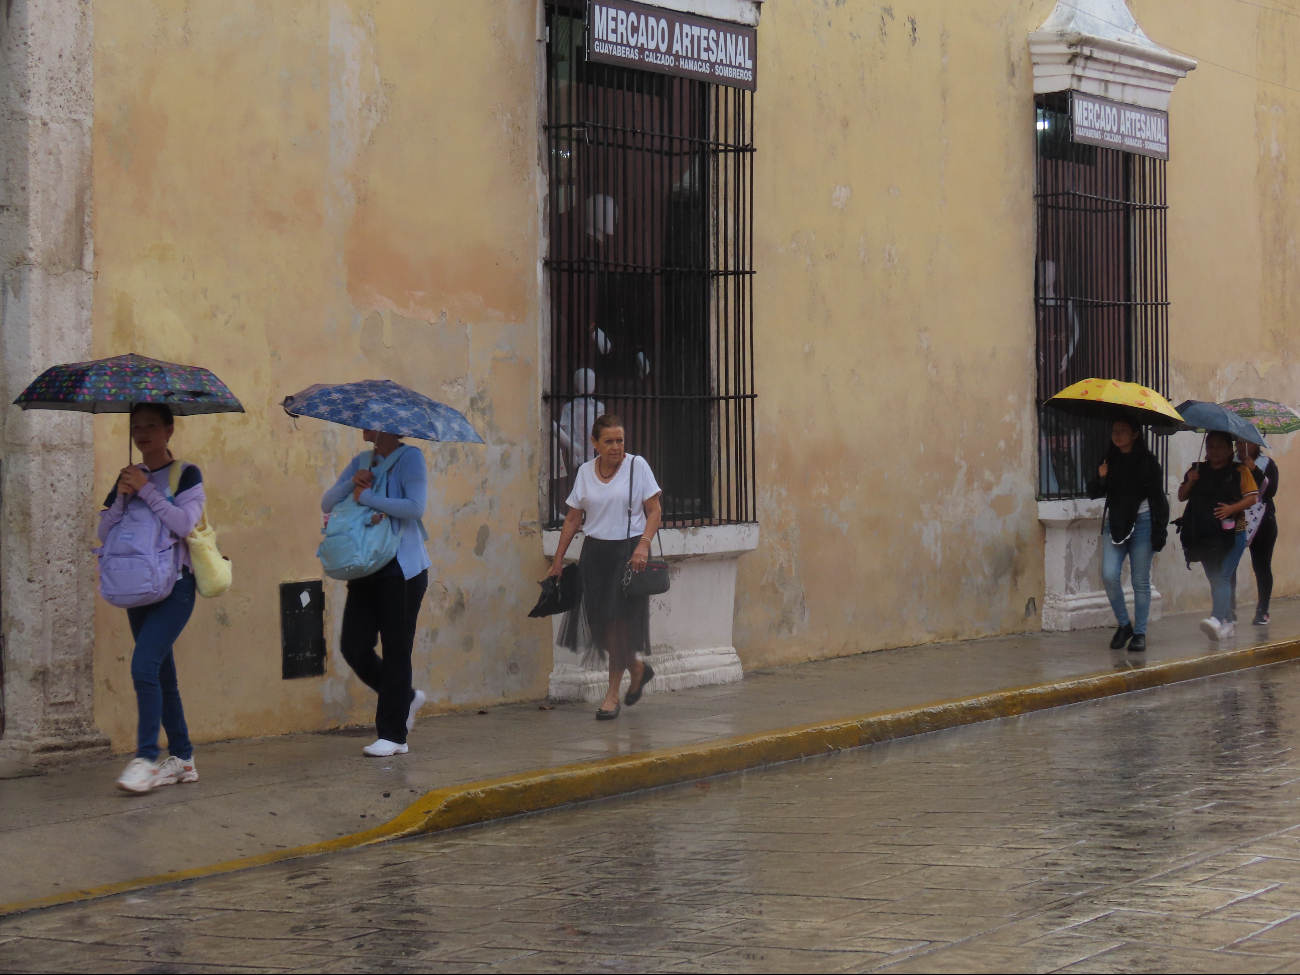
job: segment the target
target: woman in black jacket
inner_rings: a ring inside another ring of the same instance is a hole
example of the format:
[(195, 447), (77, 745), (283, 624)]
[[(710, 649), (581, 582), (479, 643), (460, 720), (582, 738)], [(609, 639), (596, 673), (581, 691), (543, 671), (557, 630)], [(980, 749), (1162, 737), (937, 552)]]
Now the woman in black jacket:
[[(1107, 498), (1107, 519), (1104, 528), (1102, 571), (1103, 584), (1117, 621), (1117, 628), (1110, 644), (1111, 649), (1141, 652), (1146, 650), (1146, 633), (1151, 597), (1151, 568), (1154, 552), (1161, 551), (1166, 543), (1170, 509), (1161, 466), (1148, 449), (1138, 426), (1121, 418), (1112, 424), (1111, 446), (1087, 488), (1091, 498)], [(1121, 581), (1123, 564), (1126, 556), (1130, 562), (1134, 601), (1134, 613), (1131, 622)]]

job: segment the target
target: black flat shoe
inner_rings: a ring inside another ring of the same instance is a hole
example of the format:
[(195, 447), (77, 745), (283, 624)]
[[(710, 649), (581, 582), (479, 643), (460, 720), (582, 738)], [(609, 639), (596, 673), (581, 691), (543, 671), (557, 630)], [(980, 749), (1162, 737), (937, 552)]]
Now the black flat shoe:
[(1135, 633), (1132, 637), (1128, 644), (1128, 651), (1134, 653), (1139, 653), (1144, 652), (1147, 648), (1146, 634), (1142, 633)]
[(1131, 624), (1123, 626), (1118, 626), (1110, 643), (1110, 649), (1115, 650), (1119, 650), (1124, 649), (1130, 638), (1134, 636), (1134, 632)]
[(615, 710), (609, 711), (602, 709), (598, 709), (596, 713), (596, 721), (607, 721), (616, 719), (619, 715), (621, 710), (621, 704), (616, 704)]
[(624, 703), (629, 706), (635, 705), (641, 699), (642, 693), (646, 685), (652, 680), (655, 675), (653, 668), (647, 663), (644, 666), (642, 679), (636, 691), (629, 690), (626, 694), (624, 699)]

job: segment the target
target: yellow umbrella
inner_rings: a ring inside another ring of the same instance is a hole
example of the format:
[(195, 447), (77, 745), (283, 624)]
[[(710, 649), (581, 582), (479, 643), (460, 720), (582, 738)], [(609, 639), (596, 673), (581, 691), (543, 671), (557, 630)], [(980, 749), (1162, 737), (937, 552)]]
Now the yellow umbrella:
[(1075, 416), (1105, 420), (1128, 419), (1147, 425), (1174, 427), (1183, 423), (1182, 417), (1165, 398), (1153, 390), (1138, 384), (1109, 379), (1089, 378), (1074, 384), (1049, 399), (1046, 405)]

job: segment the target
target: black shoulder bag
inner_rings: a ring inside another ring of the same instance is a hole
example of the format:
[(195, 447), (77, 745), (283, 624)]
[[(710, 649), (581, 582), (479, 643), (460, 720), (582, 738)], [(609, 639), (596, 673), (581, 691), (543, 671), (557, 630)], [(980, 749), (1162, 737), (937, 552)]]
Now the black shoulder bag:
[[(645, 567), (639, 572), (633, 570), (630, 559), (626, 566), (622, 580), (623, 594), (628, 597), (640, 597), (663, 594), (670, 590), (669, 568), (668, 563), (662, 559), (662, 544), (660, 540), (661, 559), (649, 559)], [(633, 509), (633, 490), (635, 474), (635, 456), (630, 456), (626, 459), (631, 465), (629, 472), (629, 502), (627, 535), (629, 538)]]

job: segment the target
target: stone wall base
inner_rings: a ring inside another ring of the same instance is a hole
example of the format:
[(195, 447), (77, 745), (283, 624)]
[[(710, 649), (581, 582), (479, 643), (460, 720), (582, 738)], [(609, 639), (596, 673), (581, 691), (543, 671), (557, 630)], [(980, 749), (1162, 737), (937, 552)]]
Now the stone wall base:
[[(1064, 631), (1115, 625), (1106, 592), (1098, 588), (1101, 581), (1103, 501), (1098, 500), (1039, 501), (1039, 518), (1045, 529), (1044, 563), (1046, 588), (1042, 611), (1042, 629), (1050, 631)], [(1162, 613), (1162, 597), (1153, 584), (1150, 621), (1160, 620)], [(1126, 560), (1123, 579), (1127, 605), (1132, 614), (1133, 600), (1129, 566)]]
[[(1042, 629), (1049, 631), (1062, 631), (1113, 626), (1115, 622), (1108, 598), (1104, 591), (1075, 593), (1071, 595), (1056, 595), (1045, 598), (1042, 617)], [(1149, 621), (1154, 622), (1162, 618), (1162, 596), (1153, 586)], [(1133, 591), (1130, 585), (1124, 585), (1126, 603), (1131, 617), (1134, 610)]]
[[(656, 650), (646, 659), (655, 669), (655, 679), (646, 688), (646, 694), (667, 692), (702, 686), (740, 682), (743, 677), (741, 662), (733, 646), (716, 648), (681, 650)], [(608, 684), (607, 672), (582, 669), (570, 653), (574, 663), (558, 662), (550, 677), (549, 692), (552, 699), (562, 701), (598, 702), (604, 698)], [(631, 679), (625, 674), (621, 691), (627, 690)], [(567, 651), (557, 648), (557, 655), (566, 655)]]
[(73, 734), (60, 734), (30, 739), (24, 738), (6, 738), (0, 742), (0, 761), (40, 768), (57, 766), (109, 758), (112, 754), (110, 741), (107, 736), (94, 730)]
[[(758, 530), (756, 523), (683, 529), (664, 529), (654, 548), (654, 557), (662, 557), (670, 564), (670, 592), (650, 599), (650, 644), (654, 648), (649, 660), (657, 673), (646, 694), (741, 681), (743, 675), (741, 662), (732, 643), (736, 570), (739, 557), (757, 546)], [(604, 669), (583, 669), (574, 653), (556, 644), (549, 696), (556, 700), (594, 702), (603, 699), (608, 687), (608, 672)], [(560, 532), (548, 531), (544, 540), (545, 555), (553, 558)], [(584, 536), (578, 535), (566, 554), (569, 560), (579, 557)], [(560, 617), (553, 617), (553, 631), (558, 637)], [(626, 690), (629, 678), (625, 675), (623, 685)]]

